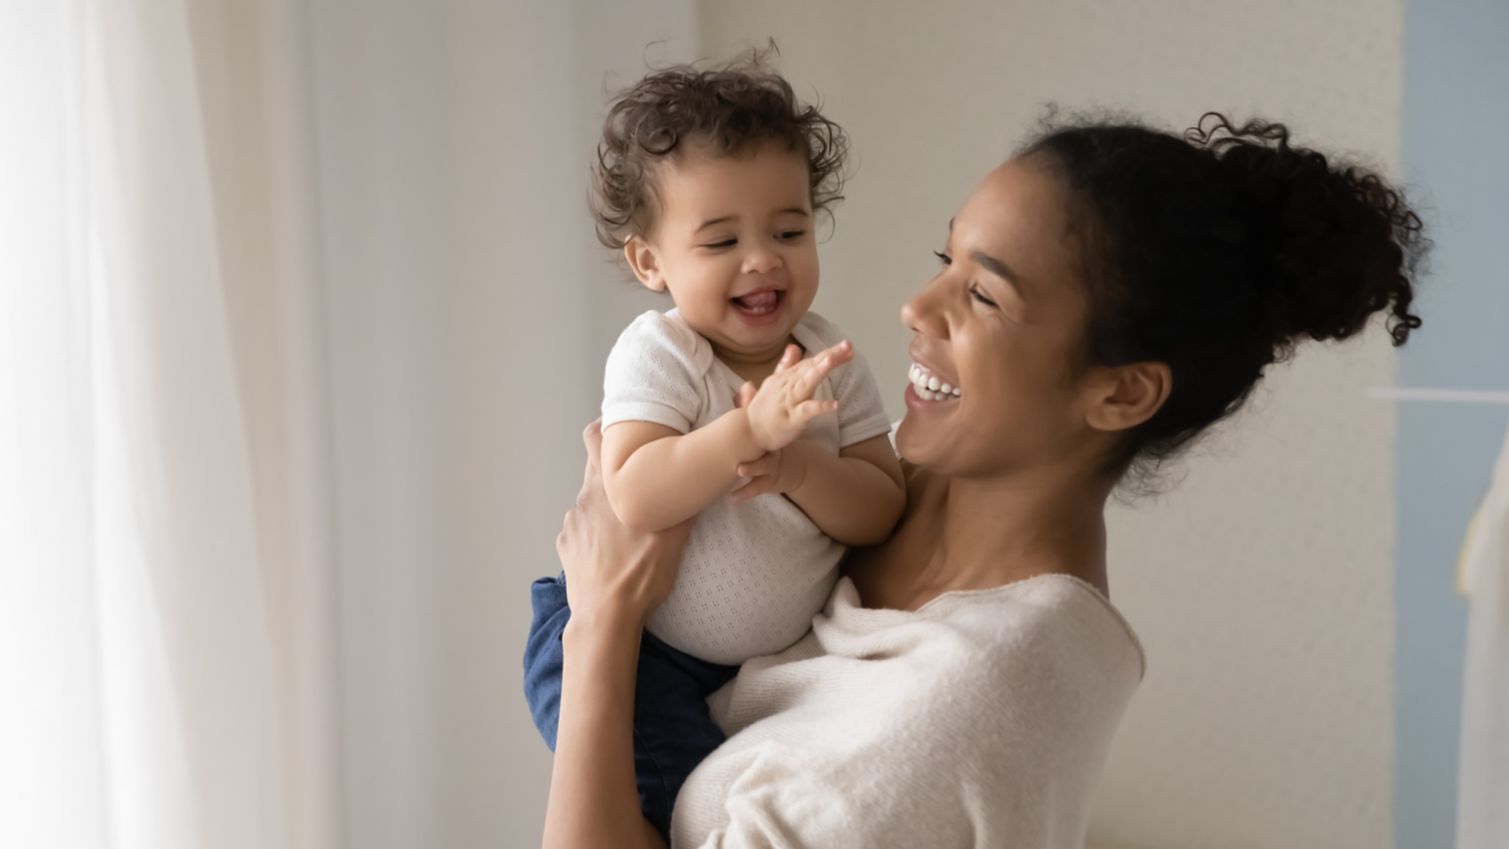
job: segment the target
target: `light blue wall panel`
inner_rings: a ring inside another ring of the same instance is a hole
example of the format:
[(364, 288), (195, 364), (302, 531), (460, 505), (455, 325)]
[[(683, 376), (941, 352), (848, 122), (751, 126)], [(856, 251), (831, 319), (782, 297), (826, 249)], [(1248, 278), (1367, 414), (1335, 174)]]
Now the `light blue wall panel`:
[[(1404, 386), (1509, 389), (1509, 0), (1405, 0), (1403, 151), (1405, 174), (1436, 241), (1432, 274), (1423, 283), (1418, 310), (1426, 323), (1400, 354), (1399, 382)], [(1397, 542), (1397, 701), (1396, 832), (1398, 849), (1440, 849), (1454, 844), (1460, 702), (1466, 604), (1455, 592), (1456, 560), (1467, 522), (1487, 486), (1492, 465), (1509, 421), (1509, 407), (1406, 402), (1398, 409)]]

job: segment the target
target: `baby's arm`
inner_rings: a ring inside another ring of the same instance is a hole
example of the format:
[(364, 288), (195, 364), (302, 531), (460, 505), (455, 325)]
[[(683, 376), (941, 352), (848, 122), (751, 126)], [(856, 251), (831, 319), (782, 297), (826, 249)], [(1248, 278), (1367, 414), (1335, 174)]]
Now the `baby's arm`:
[(881, 435), (850, 445), (835, 456), (809, 440), (800, 440), (755, 462), (740, 465), (739, 473), (755, 479), (734, 496), (740, 501), (765, 492), (784, 492), (824, 533), (843, 544), (852, 546), (877, 544), (887, 539), (905, 508), (905, 490), (900, 465), (887, 436)]
[(728, 490), (739, 479), (735, 467), (744, 460), (759, 457), (764, 451), (755, 443), (744, 409), (736, 409), (684, 435), (669, 427), (651, 422), (627, 421), (611, 425), (603, 434), (603, 465), (604, 483), (609, 502), (621, 522), (640, 531), (657, 531), (674, 526), (696, 515)]
[(837, 402), (812, 399), (818, 385), (833, 369), (853, 358), (852, 346), (845, 342), (824, 351), (809, 360), (797, 362), (795, 345), (788, 349), (785, 368), (766, 380), (746, 405), (727, 412), (706, 426), (683, 435), (668, 426), (648, 422), (627, 421), (614, 424), (604, 431), (603, 454), (604, 483), (610, 504), (622, 523), (641, 530), (665, 529), (693, 517), (727, 491), (738, 478), (738, 466), (790, 445), (813, 417), (837, 410)]
[[(741, 464), (738, 473), (752, 480), (732, 495), (736, 502), (769, 493), (783, 494), (800, 508), (825, 534), (845, 545), (869, 545), (887, 540), (904, 510), (906, 498), (904, 475), (887, 436), (883, 433), (846, 446), (836, 455), (812, 442), (799, 439), (752, 462)], [(878, 392), (863, 360), (854, 354), (845, 376), (837, 380), (837, 391), (846, 398), (851, 426), (874, 432), (872, 419), (884, 416)], [(757, 393), (752, 383), (743, 385), (735, 402), (740, 408), (754, 404)], [(788, 351), (776, 370), (778, 375), (796, 366), (795, 351)], [(840, 428), (842, 434), (844, 413), (840, 411)]]
[(823, 531), (838, 542), (852, 546), (877, 544), (888, 539), (905, 506), (905, 490), (899, 462), (887, 436), (881, 435), (846, 447), (836, 456), (803, 441), (797, 450), (808, 455), (803, 485), (790, 492), (789, 497)]

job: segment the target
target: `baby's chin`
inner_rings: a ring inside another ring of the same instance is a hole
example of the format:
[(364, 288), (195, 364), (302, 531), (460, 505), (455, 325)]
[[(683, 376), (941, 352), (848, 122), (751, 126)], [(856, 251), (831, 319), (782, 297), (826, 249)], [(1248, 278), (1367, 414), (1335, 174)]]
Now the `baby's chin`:
[(768, 326), (751, 328), (746, 326), (735, 325), (731, 327), (707, 328), (693, 326), (694, 330), (711, 341), (721, 350), (747, 356), (753, 356), (783, 350), (800, 320), (800, 316), (790, 317)]

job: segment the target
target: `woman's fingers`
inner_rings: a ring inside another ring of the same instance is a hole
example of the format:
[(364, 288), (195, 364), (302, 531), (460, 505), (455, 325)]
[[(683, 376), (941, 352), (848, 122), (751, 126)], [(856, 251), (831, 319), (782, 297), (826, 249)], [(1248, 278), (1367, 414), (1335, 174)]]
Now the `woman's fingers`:
[(596, 462), (599, 456), (602, 438), (601, 419), (599, 418), (589, 423), (583, 431), (583, 439), (588, 455), (589, 461)]
[(583, 433), (583, 439), (587, 454), (587, 464), (586, 471), (588, 480), (599, 477), (601, 470), (600, 459), (602, 439), (601, 420), (600, 417), (588, 424)]

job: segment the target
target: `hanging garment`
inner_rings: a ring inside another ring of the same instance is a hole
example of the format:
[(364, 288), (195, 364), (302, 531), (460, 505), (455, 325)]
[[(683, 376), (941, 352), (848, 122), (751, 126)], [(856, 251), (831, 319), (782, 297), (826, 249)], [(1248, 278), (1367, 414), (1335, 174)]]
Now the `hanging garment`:
[(1462, 562), (1461, 585), (1470, 605), (1464, 679), (1457, 837), (1457, 849), (1502, 849), (1509, 846), (1509, 433), (1507, 433), (1490, 489), (1470, 528)]

